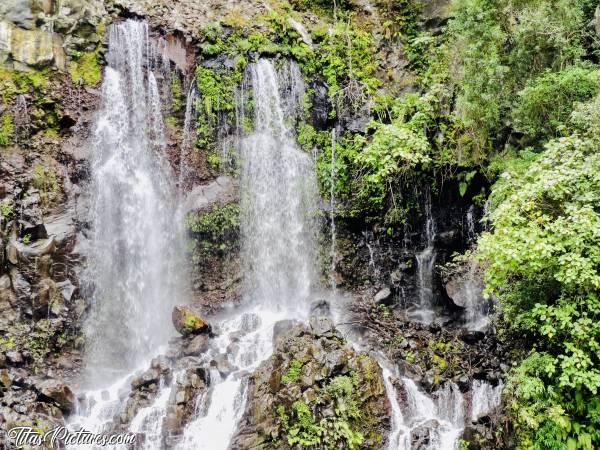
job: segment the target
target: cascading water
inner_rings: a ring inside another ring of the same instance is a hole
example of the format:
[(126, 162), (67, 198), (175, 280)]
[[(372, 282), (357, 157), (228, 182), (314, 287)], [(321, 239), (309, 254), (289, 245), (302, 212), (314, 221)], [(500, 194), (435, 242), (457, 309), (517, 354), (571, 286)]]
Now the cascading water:
[(173, 176), (164, 158), (165, 144), (158, 77), (163, 76), (166, 66), (153, 46), (145, 23), (129, 20), (109, 27), (108, 66), (105, 71), (102, 89), (102, 103), (93, 132), (91, 198), (91, 234), (89, 246), (87, 279), (90, 285), (92, 304), (87, 326), (85, 386), (92, 387), (72, 422), (91, 431), (101, 431), (122, 405), (119, 396), (120, 391), (128, 387), (128, 376), (166, 343), (171, 332), (170, 316), (174, 301), (181, 301), (183, 281), (179, 257), (183, 255), (182, 236), (175, 210)]
[(436, 254), (434, 246), (435, 232), (435, 223), (433, 217), (432, 211), (431, 192), (428, 188), (425, 193), (425, 202), (424, 206), (425, 212), (425, 226), (424, 230), (426, 245), (422, 251), (416, 254), (417, 270), (418, 305), (409, 312), (409, 317), (414, 320), (426, 323), (431, 323), (435, 317), (433, 309), (433, 278)]
[(187, 95), (183, 131), (183, 138), (181, 146), (179, 166), (179, 176), (178, 185), (180, 193), (184, 191), (187, 183), (189, 183), (190, 173), (190, 161), (193, 150), (195, 137), (196, 104), (198, 97), (197, 91), (194, 83), (192, 83)]
[[(183, 439), (178, 448), (188, 450), (200, 448), (208, 450), (223, 450), (227, 448), (245, 408), (246, 375), (272, 354), (273, 326), (282, 319), (307, 317), (307, 302), (313, 289), (314, 271), (313, 267), (315, 238), (312, 217), (316, 210), (316, 184), (313, 162), (309, 155), (300, 150), (285, 120), (294, 118), (303, 92), (302, 76), (295, 65), (288, 65), (277, 71), (273, 63), (267, 60), (260, 60), (249, 67), (254, 103), (254, 131), (242, 139), (239, 145), (241, 164), (242, 255), (244, 264), (246, 312), (225, 320), (216, 326), (217, 337), (209, 351), (209, 358), (226, 358), (235, 369), (228, 375), (224, 376), (217, 372), (211, 372), (211, 387), (198, 417), (186, 427)], [(235, 342), (233, 337), (241, 333), (243, 337)]]

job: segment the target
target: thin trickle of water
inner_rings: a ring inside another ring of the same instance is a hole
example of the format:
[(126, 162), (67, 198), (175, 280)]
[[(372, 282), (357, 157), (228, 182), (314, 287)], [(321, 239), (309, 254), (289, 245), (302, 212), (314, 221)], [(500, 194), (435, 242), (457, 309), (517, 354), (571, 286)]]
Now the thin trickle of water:
[(433, 309), (433, 286), (434, 270), (436, 257), (434, 243), (436, 233), (432, 210), (431, 193), (429, 187), (425, 193), (425, 202), (424, 206), (425, 216), (425, 225), (424, 229), (425, 239), (425, 248), (420, 252), (416, 254), (417, 270), (418, 305), (413, 310), (409, 312), (409, 317), (414, 320), (426, 323), (432, 322), (435, 316)]
[(471, 204), (467, 211), (466, 217), (467, 233), (467, 240), (469, 244), (473, 243), (476, 239), (475, 218), (475, 206)]
[(194, 148), (196, 133), (195, 126), (196, 112), (196, 105), (198, 98), (198, 94), (196, 88), (195, 83), (192, 83), (188, 92), (186, 99), (186, 104), (183, 131), (183, 138), (180, 152), (178, 187), (181, 194), (189, 181), (190, 173), (190, 161), (192, 152)]
[(484, 381), (474, 379), (472, 388), (471, 413), (471, 420), (476, 421), (481, 417), (500, 405), (501, 401), (501, 396), (504, 385), (500, 382), (496, 387)]
[(332, 290), (336, 289), (335, 273), (336, 267), (336, 236), (335, 213), (336, 204), (335, 201), (335, 183), (336, 133), (335, 128), (333, 128), (331, 132), (331, 150), (330, 173), (330, 218), (331, 248), (330, 252), (331, 262), (330, 272), (331, 278), (330, 282)]
[(12, 114), (14, 125), (14, 134), (17, 143), (20, 143), (29, 136), (30, 124), (30, 120), (28, 106), (26, 96), (21, 94), (16, 97), (16, 101), (12, 109)]

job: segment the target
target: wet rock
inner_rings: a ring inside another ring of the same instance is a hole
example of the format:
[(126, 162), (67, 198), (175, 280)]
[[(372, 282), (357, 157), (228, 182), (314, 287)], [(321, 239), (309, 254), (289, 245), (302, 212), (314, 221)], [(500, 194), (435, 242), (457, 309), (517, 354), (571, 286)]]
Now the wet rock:
[(27, 281), (15, 267), (10, 272), (11, 284), (19, 302), (28, 303), (31, 296), (31, 285)]
[(461, 436), (461, 440), (468, 443), (468, 450), (482, 450), (492, 448), (485, 444), (487, 443), (490, 444), (494, 441), (494, 437), (490, 431), (489, 428), (482, 424), (471, 424), (466, 426)]
[(417, 383), (421, 382), (423, 375), (423, 370), (417, 365), (411, 364), (405, 361), (406, 360), (402, 360), (398, 362), (398, 367), (402, 375), (411, 379)]
[(312, 303), (310, 307), (310, 314), (316, 316), (321, 316), (330, 317), (331, 314), (329, 302), (325, 300), (319, 300)]
[(20, 220), (19, 223), (21, 231), (21, 236), (30, 236), (31, 239), (35, 241), (35, 240), (44, 239), (48, 238), (48, 234), (45, 226), (43, 223), (39, 223), (33, 224), (26, 221)]
[(275, 323), (273, 331), (273, 342), (275, 342), (282, 336), (286, 334), (290, 330), (294, 327), (301, 325), (301, 322), (294, 320), (282, 320)]
[(4, 0), (0, 8), (0, 17), (4, 17), (4, 19), (16, 25), (21, 28), (31, 30), (34, 26), (34, 15), (31, 8), (30, 0)]
[(379, 304), (384, 304), (389, 305), (392, 303), (393, 299), (392, 290), (388, 287), (386, 287), (378, 291), (374, 298), (374, 301)]
[(435, 235), (434, 244), (441, 247), (448, 248), (452, 248), (461, 243), (462, 235), (459, 230), (450, 230), (448, 231), (440, 232)]
[(173, 309), (172, 316), (172, 321), (176, 330), (182, 335), (187, 336), (192, 334), (209, 333), (211, 330), (211, 326), (197, 313), (187, 306), (177, 306)]
[(238, 187), (236, 182), (230, 177), (222, 176), (208, 184), (195, 187), (187, 196), (184, 203), (184, 208), (185, 212), (189, 212), (193, 211), (198, 212), (206, 211), (217, 204), (224, 205), (238, 200)]
[(55, 315), (59, 315), (62, 306), (56, 285), (52, 279), (46, 278), (40, 281), (38, 285), (37, 292), (31, 296), (33, 312), (42, 316), (47, 315), (50, 311)]
[(160, 380), (161, 376), (161, 372), (155, 368), (150, 368), (141, 374), (137, 376), (133, 379), (131, 383), (132, 389), (138, 389), (143, 387), (147, 387), (153, 384), (158, 384)]
[(8, 274), (0, 276), (0, 313), (5, 313), (14, 307), (16, 302), (16, 298), (11, 288), (11, 280)]
[(473, 345), (482, 340), (485, 338), (485, 333), (482, 331), (475, 331), (465, 330), (465, 331), (461, 333), (460, 337), (465, 343)]
[(309, 320), (310, 325), (312, 333), (318, 337), (326, 337), (330, 338), (336, 336), (340, 336), (338, 331), (335, 328), (333, 322), (329, 317), (319, 316), (311, 316)]
[(235, 368), (230, 362), (226, 354), (219, 354), (215, 359), (211, 361), (210, 365), (218, 370), (222, 377), (226, 377), (230, 375), (235, 369)]
[(185, 356), (196, 355), (203, 353), (208, 349), (209, 343), (209, 336), (206, 334), (201, 334), (195, 336), (187, 341), (184, 345), (183, 352)]
[(69, 303), (76, 289), (76, 288), (69, 279), (55, 284), (65, 302)]
[(311, 115), (311, 121), (314, 128), (322, 130), (326, 128), (329, 120), (331, 108), (332, 108), (328, 91), (328, 88), (326, 84), (320, 81), (316, 81), (310, 84), (312, 91), (313, 89)]
[(484, 286), (483, 280), (481, 274), (476, 271), (469, 270), (465, 272), (456, 274), (449, 279), (445, 285), (446, 292), (455, 305), (465, 308), (474, 306), (471, 304), (474, 300), (484, 302), (484, 300), (481, 294), (483, 290)]
[(10, 350), (5, 353), (5, 354), (7, 361), (11, 364), (16, 366), (21, 365), (24, 361), (25, 360), (22, 353), (20, 351), (16, 350)]
[(388, 431), (388, 413), (386, 407), (385, 387), (380, 368), (375, 360), (366, 354), (356, 352), (337, 337), (318, 336), (303, 326), (292, 328), (277, 340), (273, 356), (267, 360), (250, 376), (246, 409), (230, 448), (234, 450), (266, 448), (274, 441), (286, 442), (287, 438), (276, 411), (281, 408), (292, 417), (292, 404), (297, 401), (304, 401), (319, 419), (327, 420), (336, 414), (335, 400), (327, 393), (326, 387), (333, 381), (347, 383), (351, 377), (354, 381), (349, 393), (361, 412), (361, 420), (351, 420), (348, 424), (352, 429), (363, 433), (365, 440), (361, 448), (380, 448)]
[(42, 401), (49, 401), (55, 403), (60, 409), (62, 411), (67, 414), (73, 411), (76, 405), (76, 397), (68, 386), (56, 380), (48, 380), (41, 383), (36, 386), (39, 392), (39, 399)]
[(436, 442), (439, 431), (440, 424), (435, 419), (431, 419), (418, 426), (411, 431), (411, 450), (426, 450), (430, 448), (430, 445)]

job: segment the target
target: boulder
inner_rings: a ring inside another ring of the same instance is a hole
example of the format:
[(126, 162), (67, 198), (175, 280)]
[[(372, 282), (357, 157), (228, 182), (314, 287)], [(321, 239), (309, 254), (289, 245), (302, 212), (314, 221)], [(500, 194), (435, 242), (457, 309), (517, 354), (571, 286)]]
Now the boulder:
[(231, 177), (221, 176), (214, 181), (205, 185), (197, 186), (190, 192), (185, 200), (183, 209), (186, 213), (194, 211), (199, 212), (210, 210), (215, 205), (225, 205), (238, 200), (238, 186)]
[(190, 339), (185, 342), (183, 349), (183, 353), (185, 356), (198, 355), (205, 352), (208, 348), (209, 342), (209, 338), (208, 334), (200, 334), (194, 336)]
[(321, 316), (311, 316), (309, 320), (310, 325), (312, 333), (318, 337), (330, 337), (339, 336), (338, 332), (335, 328), (333, 322), (329, 317)]
[(67, 414), (73, 411), (76, 406), (76, 397), (68, 386), (56, 380), (46, 380), (36, 386), (39, 393), (38, 399), (44, 402), (48, 402), (56, 404), (60, 410)]
[(172, 321), (175, 328), (179, 333), (185, 336), (193, 334), (210, 333), (211, 327), (200, 315), (187, 306), (177, 306), (173, 309), (172, 316)]
[(29, 301), (31, 296), (31, 286), (29, 283), (21, 274), (15, 267), (10, 272), (10, 276), (13, 289), (17, 297), (18, 301), (24, 303)]
[(377, 293), (374, 297), (374, 299), (375, 303), (388, 305), (392, 303), (393, 297), (391, 289), (389, 287), (385, 287), (377, 292)]
[(461, 240), (462, 236), (461, 232), (458, 230), (450, 230), (442, 232), (436, 234), (434, 240), (435, 245), (446, 248), (452, 248), (459, 244)]

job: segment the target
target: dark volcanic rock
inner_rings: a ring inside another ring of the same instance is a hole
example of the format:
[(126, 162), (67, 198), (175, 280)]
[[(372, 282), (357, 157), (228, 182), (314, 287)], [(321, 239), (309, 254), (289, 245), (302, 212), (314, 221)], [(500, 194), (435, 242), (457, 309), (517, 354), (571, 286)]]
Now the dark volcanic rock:
[[(361, 414), (360, 419), (349, 419), (348, 424), (352, 430), (362, 433), (364, 437), (362, 448), (381, 448), (389, 430), (388, 405), (381, 370), (376, 361), (366, 354), (356, 352), (340, 339), (335, 329), (330, 329), (328, 333), (319, 336), (302, 325), (297, 325), (277, 339), (274, 354), (258, 368), (249, 381), (247, 407), (231, 447), (235, 450), (244, 450), (268, 448), (289, 449), (286, 432), (277, 414), (286, 414), (291, 421), (295, 420), (293, 405), (302, 402), (308, 406), (316, 422), (332, 423), (340, 412), (338, 405), (339, 397), (332, 396), (331, 391), (346, 396), (343, 401), (355, 402)], [(345, 386), (346, 394), (341, 394), (331, 386)], [(345, 442), (339, 441), (340, 448), (344, 448)], [(279, 446), (273, 447), (273, 442), (278, 442)]]

